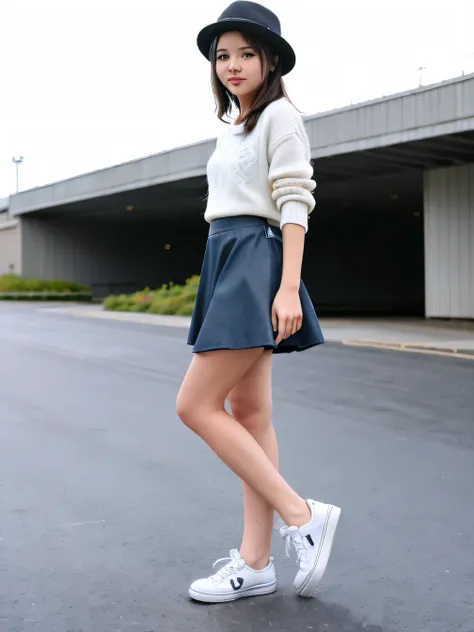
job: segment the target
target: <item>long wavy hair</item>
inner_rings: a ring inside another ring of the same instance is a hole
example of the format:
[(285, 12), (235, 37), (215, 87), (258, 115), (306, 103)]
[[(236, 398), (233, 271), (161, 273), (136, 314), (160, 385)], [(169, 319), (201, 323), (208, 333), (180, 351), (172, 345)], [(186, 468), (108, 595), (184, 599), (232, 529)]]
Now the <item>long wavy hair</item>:
[[(254, 129), (263, 111), (270, 103), (283, 97), (289, 99), (285, 87), (282, 76), (280, 59), (272, 72), (271, 68), (274, 63), (274, 53), (265, 41), (255, 38), (251, 33), (240, 31), (250, 47), (254, 49), (261, 61), (263, 73), (261, 86), (255, 96), (254, 101), (246, 116), (244, 124), (244, 133), (249, 133)], [(234, 107), (240, 111), (239, 99), (227, 89), (219, 79), (216, 71), (217, 55), (217, 48), (220, 35), (214, 39), (210, 48), (211, 70), (211, 79), (217, 114), (220, 121), (227, 122), (224, 117), (230, 116)]]

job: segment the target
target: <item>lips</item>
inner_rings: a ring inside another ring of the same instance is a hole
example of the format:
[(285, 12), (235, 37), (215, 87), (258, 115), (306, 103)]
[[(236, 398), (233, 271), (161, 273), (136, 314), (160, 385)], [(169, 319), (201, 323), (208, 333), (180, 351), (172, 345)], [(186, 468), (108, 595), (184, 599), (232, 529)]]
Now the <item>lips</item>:
[(228, 81), (234, 85), (238, 85), (244, 81), (246, 80), (239, 78), (232, 78), (228, 80)]

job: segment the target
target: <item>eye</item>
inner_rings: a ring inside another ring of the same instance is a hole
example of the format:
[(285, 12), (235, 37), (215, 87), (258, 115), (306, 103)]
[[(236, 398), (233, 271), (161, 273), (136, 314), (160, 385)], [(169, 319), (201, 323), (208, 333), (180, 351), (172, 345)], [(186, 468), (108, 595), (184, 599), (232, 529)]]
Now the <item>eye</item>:
[(228, 55), (226, 54), (222, 54), (217, 57), (217, 60), (223, 60), (228, 58)]
[(246, 52), (245, 54), (244, 52), (244, 58), (251, 58), (255, 56), (255, 54), (250, 52)]

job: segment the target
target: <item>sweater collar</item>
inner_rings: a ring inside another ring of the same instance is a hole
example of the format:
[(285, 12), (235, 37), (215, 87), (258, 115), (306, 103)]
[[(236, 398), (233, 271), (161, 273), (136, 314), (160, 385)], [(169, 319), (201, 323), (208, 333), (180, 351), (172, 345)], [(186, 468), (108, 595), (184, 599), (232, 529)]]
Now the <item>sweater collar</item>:
[(231, 124), (230, 127), (230, 132), (235, 135), (240, 134), (244, 131), (244, 128), (245, 122), (243, 122), (239, 124)]

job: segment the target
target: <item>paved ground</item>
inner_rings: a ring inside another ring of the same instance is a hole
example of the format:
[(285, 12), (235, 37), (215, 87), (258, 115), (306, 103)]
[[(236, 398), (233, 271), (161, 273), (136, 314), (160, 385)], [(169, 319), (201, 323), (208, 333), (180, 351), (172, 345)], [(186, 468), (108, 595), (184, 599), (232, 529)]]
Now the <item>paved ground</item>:
[(276, 533), (273, 547), (282, 588), (273, 596), (217, 606), (200, 606), (186, 599), (189, 581), (209, 572), (212, 562), (240, 543), (240, 484), (204, 445), (175, 419), (174, 398), (190, 357), (183, 328), (155, 327), (41, 311), (33, 305), (0, 304), (0, 632), (203, 632), (247, 632), (311, 630), (318, 632), (474, 632), (474, 512), (472, 508), (474, 471), (474, 361), (346, 346), (331, 342), (307, 353), (275, 359), (275, 421), (281, 442), (282, 471), (300, 492), (342, 505), (344, 513), (331, 562), (318, 598), (307, 602), (294, 596), (290, 587), (296, 566), (284, 556), (282, 544)]
[[(438, 351), (444, 353), (455, 353), (459, 355), (474, 355), (474, 323), (467, 321), (430, 320), (410, 318), (326, 318), (321, 320), (327, 341), (341, 341), (351, 345), (380, 347), (410, 351)], [(113, 320), (151, 325), (188, 328), (191, 319), (186, 317), (164, 316), (136, 313), (104, 311), (101, 305), (78, 305), (68, 306), (61, 305), (53, 307), (49, 306), (44, 308), (50, 312), (107, 320)]]

